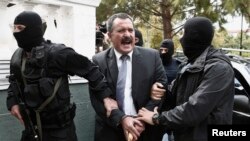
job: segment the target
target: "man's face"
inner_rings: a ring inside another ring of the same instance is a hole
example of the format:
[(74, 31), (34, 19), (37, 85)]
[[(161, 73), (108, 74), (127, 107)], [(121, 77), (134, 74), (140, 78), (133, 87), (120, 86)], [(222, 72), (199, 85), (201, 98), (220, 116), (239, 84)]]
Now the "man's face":
[(112, 43), (114, 47), (118, 52), (122, 54), (126, 54), (132, 51), (135, 45), (135, 37), (134, 28), (131, 20), (129, 19), (120, 19), (118, 18), (114, 20), (113, 24), (112, 31), (108, 33), (109, 36)]
[(161, 55), (162, 54), (166, 54), (168, 52), (168, 48), (162, 47), (159, 49)]

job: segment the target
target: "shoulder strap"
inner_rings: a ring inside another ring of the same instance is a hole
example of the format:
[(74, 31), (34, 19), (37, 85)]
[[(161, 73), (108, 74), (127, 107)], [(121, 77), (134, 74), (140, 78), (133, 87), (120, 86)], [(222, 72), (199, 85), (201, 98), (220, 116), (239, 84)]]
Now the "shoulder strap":
[(51, 96), (44, 101), (38, 108), (39, 109), (35, 110), (36, 115), (36, 119), (38, 128), (39, 135), (41, 140), (42, 141), (42, 127), (41, 123), (40, 112), (52, 101), (56, 94), (62, 80), (62, 77), (60, 77), (57, 81), (55, 85), (54, 90)]
[(26, 61), (26, 57), (22, 57), (21, 70), (22, 79), (25, 86), (27, 85), (26, 78), (25, 80), (24, 74)]

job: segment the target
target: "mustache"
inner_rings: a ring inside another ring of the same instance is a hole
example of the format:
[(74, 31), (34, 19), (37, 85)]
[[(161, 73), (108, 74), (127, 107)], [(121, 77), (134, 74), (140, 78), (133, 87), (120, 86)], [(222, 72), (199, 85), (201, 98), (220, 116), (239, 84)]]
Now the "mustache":
[(131, 37), (127, 36), (126, 36), (122, 38), (121, 43), (132, 43), (133, 39)]

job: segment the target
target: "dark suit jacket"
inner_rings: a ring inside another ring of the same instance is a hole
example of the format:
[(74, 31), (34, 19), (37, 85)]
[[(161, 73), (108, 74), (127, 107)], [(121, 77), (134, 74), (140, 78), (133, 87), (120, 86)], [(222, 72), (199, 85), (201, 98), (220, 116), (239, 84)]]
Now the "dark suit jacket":
[[(160, 82), (166, 86), (167, 86), (167, 79), (158, 51), (153, 49), (147, 48), (135, 47), (133, 51), (132, 58), (132, 96), (134, 103), (135, 107), (137, 111), (143, 107), (145, 107), (150, 110), (153, 110), (154, 107), (159, 105), (159, 101), (154, 101), (150, 99), (150, 94), (152, 85), (156, 82)], [(110, 117), (106, 119), (106, 112), (102, 101), (100, 101), (92, 91), (90, 87), (90, 98), (93, 106), (97, 114), (96, 119), (96, 123), (95, 140), (106, 141), (120, 141), (124, 140), (122, 129), (120, 125), (121, 118), (125, 115), (121, 110), (113, 110)], [(111, 97), (115, 99), (117, 78), (118, 76), (118, 70), (114, 48), (109, 48), (109, 49), (99, 53), (93, 56), (93, 62), (99, 66), (101, 71), (103, 72), (113, 93)], [(155, 135), (153, 135), (151, 140), (149, 136), (153, 133), (150, 129), (156, 128), (154, 127), (146, 125), (146, 129), (142, 135), (145, 137), (140, 137), (140, 141), (144, 138), (143, 141), (147, 140), (151, 141), (157, 141)]]

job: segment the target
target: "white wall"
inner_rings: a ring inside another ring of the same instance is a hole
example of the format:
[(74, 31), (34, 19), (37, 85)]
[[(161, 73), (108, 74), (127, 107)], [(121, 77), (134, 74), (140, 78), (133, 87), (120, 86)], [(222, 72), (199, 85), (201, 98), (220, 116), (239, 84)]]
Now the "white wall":
[[(94, 55), (95, 51), (95, 26), (96, 20), (95, 11), (101, 0), (0, 0), (0, 20), (1, 18), (0, 27), (0, 32), (1, 30), (0, 39), (0, 60), (9, 60), (14, 51), (18, 47), (12, 33), (10, 26), (13, 22), (15, 17), (24, 10), (29, 10), (36, 11), (47, 23), (47, 29), (44, 35), (45, 39), (49, 39), (53, 42), (59, 43), (63, 43), (68, 46), (74, 48), (77, 52), (86, 56), (90, 58)], [(10, 2), (17, 4), (11, 7), (7, 7), (7, 4)], [(58, 27), (55, 27), (54, 21), (55, 19)]]

